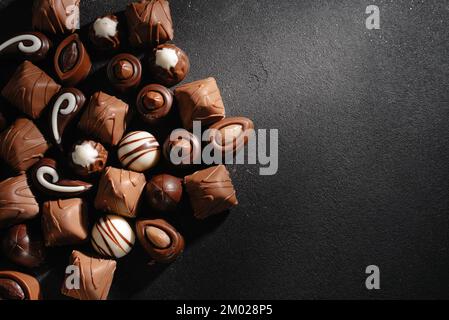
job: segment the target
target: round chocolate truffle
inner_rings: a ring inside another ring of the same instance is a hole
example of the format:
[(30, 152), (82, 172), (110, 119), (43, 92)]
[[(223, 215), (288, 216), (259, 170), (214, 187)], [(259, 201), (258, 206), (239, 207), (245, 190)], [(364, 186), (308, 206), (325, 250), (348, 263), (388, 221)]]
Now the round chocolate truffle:
[(103, 147), (103, 145), (97, 142), (89, 140), (87, 140), (73, 146), (72, 151), (70, 155), (70, 162), (72, 167), (76, 173), (82, 176), (86, 176), (103, 171), (107, 162), (108, 155), (108, 151)]
[(163, 152), (164, 156), (171, 164), (176, 165), (183, 165), (194, 164), (200, 158), (201, 154), (201, 145), (198, 139), (195, 135), (188, 131), (184, 129), (176, 129), (169, 136), (164, 143), (163, 148)]
[(124, 93), (137, 87), (140, 83), (142, 75), (142, 69), (141, 64), (139, 59), (131, 54), (124, 53), (118, 55), (111, 59), (107, 67), (107, 75), (109, 80), (116, 90), (122, 93)]
[(89, 38), (95, 47), (99, 50), (104, 51), (109, 50), (113, 50), (117, 49), (120, 45), (119, 33), (118, 28), (118, 18), (114, 15), (107, 15), (102, 17), (97, 18), (94, 23), (90, 26), (89, 33)]
[(128, 254), (131, 250), (135, 241), (135, 235), (131, 227), (125, 219), (119, 216), (113, 215), (107, 215), (100, 218), (94, 226), (92, 230), (92, 236), (91, 241), (94, 248), (101, 255), (114, 258), (120, 258)]
[(167, 88), (161, 85), (157, 84), (150, 84), (142, 89), (138, 94), (136, 103), (138, 111), (144, 121), (151, 124), (155, 124), (159, 122), (164, 117), (168, 114), (171, 109), (173, 102), (173, 93)]
[(123, 137), (118, 146), (118, 158), (124, 168), (138, 172), (143, 172), (155, 166), (159, 160), (160, 156), (160, 148), (159, 144), (153, 135), (144, 131), (135, 131), (129, 133), (124, 137)]
[(181, 200), (183, 190), (182, 185), (181, 179), (167, 174), (155, 175), (147, 184), (146, 187), (146, 197), (149, 204), (152, 208), (158, 211), (163, 212), (170, 211), (174, 211)]
[(37, 267), (43, 263), (46, 255), (45, 252), (45, 248), (42, 239), (38, 233), (25, 224), (19, 224), (8, 229), (4, 235), (2, 242), (2, 249), (5, 256), (13, 262), (21, 266), (32, 268)]
[(155, 48), (149, 60), (149, 64), (150, 72), (155, 81), (168, 87), (174, 86), (185, 79), (190, 69), (190, 64), (189, 59), (185, 52), (173, 44), (162, 44)]

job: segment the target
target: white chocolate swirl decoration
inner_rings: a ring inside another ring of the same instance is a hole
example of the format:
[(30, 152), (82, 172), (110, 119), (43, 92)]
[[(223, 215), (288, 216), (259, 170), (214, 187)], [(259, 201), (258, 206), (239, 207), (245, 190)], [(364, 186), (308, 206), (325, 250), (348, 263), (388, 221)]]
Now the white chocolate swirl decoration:
[[(20, 35), (12, 38), (6, 41), (0, 45), (0, 52), (4, 50), (10, 46), (15, 43), (19, 43), (18, 46), (18, 50), (24, 53), (29, 54), (35, 53), (39, 51), (42, 47), (43, 45), (42, 40), (38, 37), (34, 35), (30, 34), (23, 34), (25, 35)], [(27, 45), (23, 42), (26, 41), (32, 41), (31, 45)]]
[[(61, 136), (59, 132), (58, 125), (58, 112), (62, 115), (67, 115), (76, 111), (77, 109), (77, 102), (76, 97), (73, 93), (67, 92), (58, 97), (53, 107), (52, 114), (52, 122), (51, 120), (52, 128), (52, 132), (56, 143), (61, 144)], [(69, 102), (65, 108), (60, 108), (65, 101)]]
[[(55, 184), (60, 180), (57, 171), (53, 168), (49, 166), (42, 166), (36, 170), (36, 178), (40, 185), (44, 188), (51, 191), (58, 193), (76, 193), (83, 192), (89, 188), (86, 186), (67, 186)], [(51, 177), (51, 181), (49, 181), (45, 178), (45, 174)]]

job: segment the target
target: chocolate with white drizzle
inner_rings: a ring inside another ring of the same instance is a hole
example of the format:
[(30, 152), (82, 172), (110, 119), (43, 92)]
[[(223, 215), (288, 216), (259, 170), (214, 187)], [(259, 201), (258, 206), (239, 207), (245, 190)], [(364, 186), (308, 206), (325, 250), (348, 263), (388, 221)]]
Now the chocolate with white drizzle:
[(27, 32), (23, 33), (20, 33), (0, 44), (0, 57), (3, 58), (24, 59), (32, 61), (39, 61), (45, 59), (51, 47), (51, 43), (49, 39), (43, 34), (39, 32)]
[(52, 137), (56, 145), (60, 146), (62, 142), (62, 136), (67, 126), (72, 119), (77, 115), (84, 105), (86, 101), (84, 94), (79, 90), (75, 88), (66, 88), (61, 90), (54, 99), (54, 101), (50, 115), (50, 125)]
[(34, 187), (46, 195), (57, 197), (66, 198), (73, 197), (84, 193), (88, 191), (92, 188), (91, 184), (82, 181), (74, 180), (66, 180), (60, 179), (57, 169), (58, 169), (56, 161), (49, 158), (43, 158), (32, 168), (31, 177)]

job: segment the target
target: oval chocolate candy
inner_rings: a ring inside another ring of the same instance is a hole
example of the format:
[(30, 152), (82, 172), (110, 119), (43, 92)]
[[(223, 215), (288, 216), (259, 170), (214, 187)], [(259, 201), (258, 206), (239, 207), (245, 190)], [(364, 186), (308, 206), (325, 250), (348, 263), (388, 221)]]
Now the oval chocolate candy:
[(227, 153), (231, 152), (235, 154), (248, 143), (248, 130), (254, 129), (254, 124), (250, 119), (243, 117), (229, 117), (231, 118), (226, 118), (215, 123), (209, 127), (209, 133), (208, 140), (218, 152)]
[(10, 58), (22, 60), (39, 61), (45, 59), (51, 47), (51, 43), (49, 39), (43, 34), (39, 32), (26, 32), (24, 33), (20, 33), (0, 44), (0, 57)]

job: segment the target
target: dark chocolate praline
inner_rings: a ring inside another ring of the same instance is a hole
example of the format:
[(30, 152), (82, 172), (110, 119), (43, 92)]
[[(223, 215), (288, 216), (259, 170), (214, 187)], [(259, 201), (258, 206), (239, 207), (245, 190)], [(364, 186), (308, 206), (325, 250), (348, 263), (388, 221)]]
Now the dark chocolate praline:
[(136, 103), (138, 111), (144, 121), (151, 124), (155, 124), (161, 121), (161, 119), (167, 115), (170, 111), (173, 103), (173, 94), (170, 89), (158, 84), (151, 84), (144, 87), (138, 94)]
[(142, 75), (142, 68), (140, 60), (132, 54), (123, 53), (116, 56), (112, 58), (107, 67), (107, 75), (110, 82), (116, 90), (122, 93), (126, 92), (137, 87), (140, 83)]

